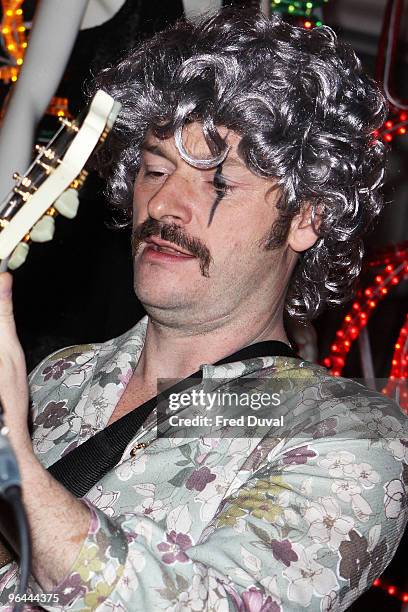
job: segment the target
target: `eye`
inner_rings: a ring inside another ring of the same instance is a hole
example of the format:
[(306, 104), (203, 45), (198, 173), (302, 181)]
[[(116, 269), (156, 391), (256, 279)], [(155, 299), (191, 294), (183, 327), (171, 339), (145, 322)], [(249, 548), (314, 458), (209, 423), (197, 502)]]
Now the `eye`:
[(166, 173), (162, 171), (146, 170), (144, 175), (149, 178), (153, 180), (158, 180), (168, 175)]
[(224, 195), (232, 192), (234, 188), (233, 186), (228, 184), (225, 180), (223, 176), (217, 173), (216, 173), (213, 179), (213, 180), (212, 184), (214, 188), (218, 195)]

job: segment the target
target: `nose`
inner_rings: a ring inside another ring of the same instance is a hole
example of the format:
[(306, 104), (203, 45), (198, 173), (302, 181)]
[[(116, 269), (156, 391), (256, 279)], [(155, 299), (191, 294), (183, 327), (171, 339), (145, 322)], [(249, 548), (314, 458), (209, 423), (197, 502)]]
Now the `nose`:
[(149, 216), (157, 220), (173, 222), (175, 221), (184, 224), (188, 224), (192, 218), (192, 205), (194, 200), (193, 188), (187, 178), (178, 177), (173, 174), (167, 178), (150, 200), (147, 207)]

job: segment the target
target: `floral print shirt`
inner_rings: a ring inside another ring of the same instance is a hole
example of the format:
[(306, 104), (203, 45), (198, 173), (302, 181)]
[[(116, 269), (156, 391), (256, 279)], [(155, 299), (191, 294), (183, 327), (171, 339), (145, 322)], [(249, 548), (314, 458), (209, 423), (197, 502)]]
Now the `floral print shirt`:
[[(201, 365), (203, 389), (244, 389), (249, 393), (275, 381), (284, 399), (278, 408), (268, 408), (269, 414), (284, 415), (282, 427), (263, 427), (257, 435), (233, 436), (228, 425), (219, 425), (217, 435), (202, 435), (191, 428), (176, 436), (158, 437), (155, 410), (130, 442), (118, 464), (80, 500), (92, 511), (89, 532), (70, 571), (53, 592), (54, 601), (44, 601), (40, 585), (31, 577), (29, 610), (111, 611), (154, 612), (161, 611), (272, 612), (345, 610), (379, 576), (391, 560), (407, 522), (408, 449), (407, 420), (393, 401), (355, 382), (330, 376), (325, 368), (291, 357), (266, 356), (217, 366)], [(33, 447), (40, 462), (46, 467), (105, 427), (136, 366), (143, 347), (148, 319), (144, 317), (128, 333), (105, 343), (72, 347), (56, 352), (40, 364), (30, 376), (33, 417)], [(19, 576), (17, 563), (13, 562), (0, 569), (0, 609), (10, 610), (7, 597), (13, 593)], [(192, 410), (185, 405), (178, 413), (188, 417)]]

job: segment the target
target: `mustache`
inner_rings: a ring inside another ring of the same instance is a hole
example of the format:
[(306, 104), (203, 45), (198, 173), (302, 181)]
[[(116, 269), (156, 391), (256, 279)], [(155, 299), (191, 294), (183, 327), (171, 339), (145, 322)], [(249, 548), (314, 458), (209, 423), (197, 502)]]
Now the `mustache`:
[(208, 248), (197, 238), (188, 236), (182, 228), (177, 223), (163, 224), (155, 219), (151, 218), (146, 220), (133, 230), (131, 240), (133, 258), (139, 250), (144, 240), (152, 236), (156, 236), (173, 244), (181, 248), (198, 259), (201, 273), (205, 277), (209, 278), (209, 268), (213, 260)]

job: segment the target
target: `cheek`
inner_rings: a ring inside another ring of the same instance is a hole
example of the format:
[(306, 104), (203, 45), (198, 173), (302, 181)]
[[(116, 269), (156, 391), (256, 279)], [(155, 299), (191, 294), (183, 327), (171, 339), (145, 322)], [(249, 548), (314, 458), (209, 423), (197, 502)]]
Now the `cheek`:
[(133, 212), (134, 224), (138, 224), (146, 218), (146, 213), (149, 197), (145, 189), (143, 189), (136, 179), (133, 194)]
[(260, 248), (255, 244), (258, 237), (248, 230), (248, 227), (239, 228), (235, 225), (229, 227), (228, 232), (226, 232), (214, 243), (209, 247), (212, 255), (216, 264), (219, 263), (224, 270), (228, 269), (230, 274), (237, 266), (240, 270), (244, 267), (252, 267), (251, 263), (255, 258), (258, 259), (257, 253)]
[(230, 219), (228, 226), (225, 233), (224, 246), (228, 249), (241, 250), (243, 253), (258, 248), (257, 243), (265, 232), (266, 231), (265, 220), (256, 220), (252, 217), (247, 215), (241, 218)]

